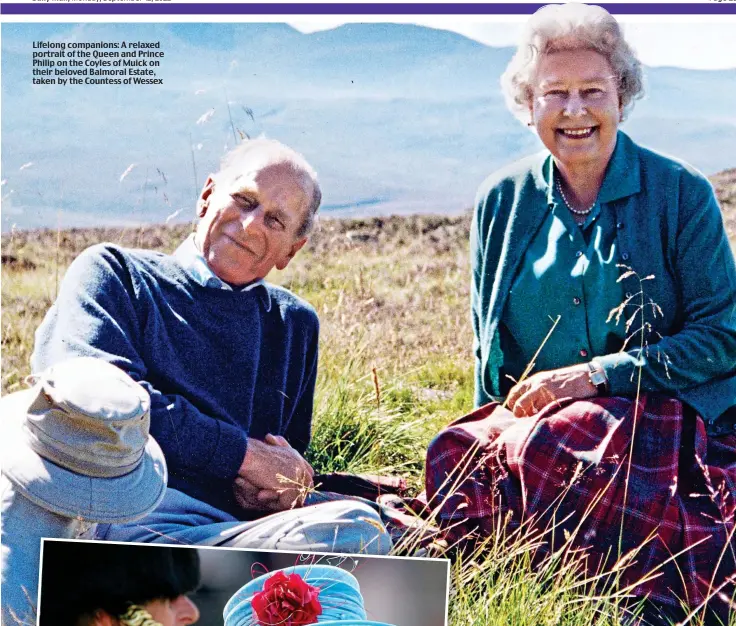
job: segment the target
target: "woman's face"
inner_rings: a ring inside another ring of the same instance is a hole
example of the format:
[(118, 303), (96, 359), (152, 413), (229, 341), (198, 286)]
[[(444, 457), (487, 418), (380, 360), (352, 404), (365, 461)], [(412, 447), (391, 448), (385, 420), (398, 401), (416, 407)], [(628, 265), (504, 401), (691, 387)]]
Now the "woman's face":
[(604, 168), (613, 152), (622, 111), (616, 79), (613, 69), (605, 57), (595, 51), (582, 49), (555, 52), (542, 56), (532, 84), (533, 91), (529, 104), (533, 124), (542, 142), (563, 168), (574, 168), (580, 166), (599, 165)]
[(200, 616), (198, 608), (191, 599), (184, 595), (181, 595), (174, 599), (155, 600), (145, 604), (144, 607), (151, 615), (155, 621), (159, 622), (163, 626), (179, 626), (192, 624), (197, 622)]

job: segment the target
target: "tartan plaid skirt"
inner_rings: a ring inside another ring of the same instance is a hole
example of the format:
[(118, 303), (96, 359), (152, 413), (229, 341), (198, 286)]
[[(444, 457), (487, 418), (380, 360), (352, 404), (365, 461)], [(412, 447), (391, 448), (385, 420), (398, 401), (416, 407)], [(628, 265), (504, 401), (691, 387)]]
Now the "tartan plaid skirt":
[(656, 394), (644, 394), (637, 402), (622, 398), (600, 398), (550, 406), (531, 418), (516, 418), (498, 403), (491, 403), (452, 423), (433, 440), (427, 453), (426, 494), (431, 507), (437, 507), (447, 542), (460, 546), (504, 529), (533, 528), (544, 535), (546, 548), (563, 545), (567, 537), (573, 549), (585, 548), (589, 555), (586, 561), (590, 574), (610, 568), (621, 553), (632, 556), (620, 579), (623, 586), (632, 585), (632, 595), (675, 606), (682, 601), (693, 609), (706, 602), (719, 615), (726, 615), (734, 596), (736, 572), (734, 518), (736, 507), (736, 435), (708, 439), (702, 419), (679, 401)]

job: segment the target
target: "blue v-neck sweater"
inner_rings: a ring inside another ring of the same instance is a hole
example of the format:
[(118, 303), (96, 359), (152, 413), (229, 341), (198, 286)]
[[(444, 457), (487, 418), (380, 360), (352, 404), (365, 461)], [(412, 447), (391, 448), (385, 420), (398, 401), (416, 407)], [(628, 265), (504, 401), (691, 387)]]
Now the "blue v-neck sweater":
[(192, 279), (173, 256), (145, 250), (129, 250), (109, 243), (88, 248), (73, 262), (65, 276), (57, 298), (36, 333), (31, 369), (36, 373), (66, 358), (85, 355), (100, 358), (117, 365), (142, 384), (151, 395), (151, 433), (164, 450), (169, 472), (169, 485), (245, 520), (249, 516), (234, 502), (233, 481), (246, 453), (247, 437), (263, 439), (267, 433), (282, 435), (302, 454), (309, 443), (318, 346), (318, 320), (314, 308), (288, 291), (272, 285), (243, 292), (203, 287)]

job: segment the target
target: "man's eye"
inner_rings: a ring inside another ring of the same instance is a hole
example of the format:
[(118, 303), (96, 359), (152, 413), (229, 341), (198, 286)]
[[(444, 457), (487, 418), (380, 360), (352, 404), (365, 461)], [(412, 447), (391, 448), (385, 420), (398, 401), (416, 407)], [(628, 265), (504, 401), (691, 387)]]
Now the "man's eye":
[(243, 196), (237, 195), (232, 195), (233, 200), (237, 203), (240, 208), (247, 210), (250, 210), (256, 207), (256, 202), (251, 198)]
[(284, 224), (278, 217), (270, 215), (272, 216), (267, 216), (267, 220), (270, 226), (274, 227), (275, 228), (284, 229)]
[(584, 96), (592, 97), (596, 97), (601, 95), (605, 92), (601, 89), (596, 87), (592, 88), (588, 88), (582, 91)]

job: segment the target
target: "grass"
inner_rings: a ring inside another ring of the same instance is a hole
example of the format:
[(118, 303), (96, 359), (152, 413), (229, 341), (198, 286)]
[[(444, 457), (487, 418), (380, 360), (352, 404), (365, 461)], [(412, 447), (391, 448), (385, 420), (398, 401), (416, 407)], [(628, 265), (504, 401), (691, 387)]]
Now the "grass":
[(484, 544), (475, 557), (460, 559), (454, 564), (454, 580), (453, 623), (477, 626), (535, 625), (544, 626), (588, 626), (592, 623), (601, 626), (615, 626), (637, 612), (623, 610), (620, 605), (619, 596), (611, 584), (596, 588), (593, 582), (584, 582), (583, 558), (577, 557), (566, 561), (557, 556), (548, 558), (534, 567), (533, 553), (538, 543), (529, 537), (518, 536), (500, 540), (493, 538)]
[[(453, 217), (415, 216), (352, 220), (323, 220), (305, 248), (285, 271), (269, 277), (313, 303), (322, 322), (314, 436), (308, 457), (318, 471), (384, 472), (404, 474), (415, 491), (422, 487), (424, 456), (429, 441), (443, 426), (472, 408), (473, 386), (472, 334), (469, 317), (468, 215)], [(626, 615), (614, 571), (604, 586), (583, 577), (582, 556), (551, 556), (531, 566), (536, 543), (532, 533), (518, 533), (508, 538), (501, 532), (478, 552), (454, 563), (450, 622), (452, 626), (518, 624), (587, 626), (620, 624)], [(100, 241), (171, 251), (192, 227), (185, 225), (138, 228), (19, 232), (3, 236), (2, 293), (2, 392), (20, 390), (28, 372), (34, 332), (54, 298), (59, 280), (69, 263), (84, 248)], [(732, 246), (736, 252), (736, 169), (715, 177)], [(690, 624), (702, 623), (702, 616), (694, 616)]]

